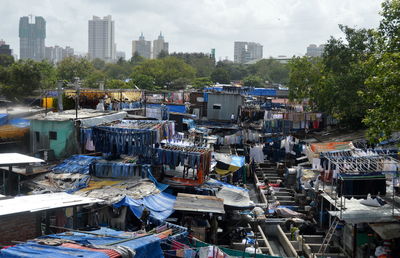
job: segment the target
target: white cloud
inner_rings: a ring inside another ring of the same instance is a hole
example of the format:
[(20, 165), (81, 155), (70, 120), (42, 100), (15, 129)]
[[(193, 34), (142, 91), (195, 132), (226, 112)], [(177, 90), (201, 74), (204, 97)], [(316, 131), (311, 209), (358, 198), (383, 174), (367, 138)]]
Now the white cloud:
[(233, 57), (233, 41), (238, 40), (260, 42), (264, 47), (264, 57), (269, 56), (303, 54), (308, 44), (313, 43), (320, 44), (325, 42), (330, 36), (341, 37), (337, 24), (342, 24), (360, 27), (377, 27), (379, 20), (380, 1), (372, 0), (284, 0), (145, 0), (113, 0), (48, 0), (44, 1), (20, 0), (3, 0), (0, 12), (3, 21), (0, 25), (0, 37), (10, 44), (18, 55), (19, 49), (18, 26), (20, 17), (30, 14), (42, 16), (47, 20), (47, 32), (46, 45), (68, 45), (80, 52), (87, 52), (88, 21), (93, 15), (100, 16), (112, 15), (116, 25), (116, 41), (118, 50), (125, 51), (129, 58), (131, 50), (131, 41), (138, 38), (142, 31), (147, 40), (154, 40), (161, 30), (170, 44), (170, 51), (187, 52), (209, 52), (211, 48), (216, 48), (217, 57)]

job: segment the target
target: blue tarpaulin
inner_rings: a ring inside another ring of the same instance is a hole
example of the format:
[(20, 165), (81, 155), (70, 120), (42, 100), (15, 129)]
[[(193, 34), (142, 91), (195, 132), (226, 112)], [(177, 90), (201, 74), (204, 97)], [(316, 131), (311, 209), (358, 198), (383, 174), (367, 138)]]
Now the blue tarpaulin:
[(203, 96), (204, 102), (208, 102), (208, 93), (205, 92)]
[(188, 126), (188, 129), (191, 129), (196, 127), (196, 125), (193, 119), (185, 119), (184, 117), (183, 122), (184, 124), (185, 122)]
[(176, 197), (172, 195), (165, 193), (161, 192), (161, 193), (145, 197), (142, 199), (134, 199), (130, 197), (126, 196), (119, 202), (113, 205), (116, 209), (122, 206), (128, 206), (137, 218), (141, 218), (144, 208), (147, 208), (150, 212), (150, 216), (158, 220), (162, 221), (169, 217), (173, 212), (173, 208), (175, 203)]
[(167, 184), (160, 183), (156, 180), (152, 174), (152, 170), (151, 165), (136, 164), (132, 163), (112, 162), (105, 162), (102, 161), (98, 162), (93, 162), (93, 173), (96, 177), (119, 178), (147, 178), (151, 180), (156, 186), (160, 191), (164, 191), (168, 186)]
[(275, 89), (261, 88), (254, 88), (247, 93), (248, 95), (259, 96), (276, 96), (277, 94)]
[[(168, 112), (187, 113), (186, 112), (186, 106), (184, 105), (166, 105)], [(150, 108), (160, 108), (161, 106), (161, 104), (147, 104), (146, 106)]]
[(22, 128), (26, 128), (30, 127), (30, 120), (20, 118), (17, 118), (9, 120), (9, 124), (14, 126), (17, 127)]
[(73, 248), (69, 248), (60, 246), (54, 246), (42, 245), (35, 242), (26, 242), (28, 243), (21, 244), (5, 249), (0, 250), (0, 257), (15, 258), (25, 257), (36, 258), (55, 258), (53, 257), (62, 258), (81, 257), (98, 258), (108, 258), (109, 256), (104, 253), (87, 250)]
[(8, 120), (8, 114), (0, 114), (0, 126), (3, 125), (7, 124)]
[(64, 160), (64, 161), (53, 168), (52, 171), (55, 173), (72, 173), (89, 174), (90, 165), (95, 161), (101, 159), (101, 157), (88, 156), (84, 155), (74, 155), (69, 158)]
[[(76, 249), (57, 246), (48, 246), (42, 245), (32, 242), (27, 242), (27, 243), (16, 245), (16, 246), (1, 250), (0, 257), (61, 257), (61, 258), (68, 257), (109, 257), (103, 253), (86, 250)], [(41, 237), (44, 238), (56, 238), (72, 240), (80, 244), (89, 245), (109, 245), (112, 247), (111, 243), (115, 243), (124, 239), (118, 237), (126, 238), (130, 235), (123, 231), (119, 231), (107, 228), (102, 228), (98, 230), (89, 232), (99, 235), (88, 234), (76, 232), (71, 232), (52, 235)], [(146, 236), (116, 244), (115, 245), (128, 247), (136, 251), (135, 257), (143, 258), (148, 257), (163, 257), (163, 253), (160, 245), (161, 239), (153, 235)], [(102, 235), (108, 235), (106, 236), (100, 236)]]

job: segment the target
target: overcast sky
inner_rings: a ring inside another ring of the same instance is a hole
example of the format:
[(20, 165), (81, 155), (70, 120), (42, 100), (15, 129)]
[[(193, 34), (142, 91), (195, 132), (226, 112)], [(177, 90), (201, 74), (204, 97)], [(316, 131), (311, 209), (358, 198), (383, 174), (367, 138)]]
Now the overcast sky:
[(19, 17), (31, 14), (44, 17), (47, 23), (46, 46), (60, 45), (73, 47), (77, 52), (84, 53), (88, 52), (88, 21), (93, 15), (100, 16), (112, 15), (115, 25), (117, 50), (125, 52), (129, 59), (131, 55), (131, 41), (138, 38), (142, 31), (147, 40), (155, 40), (161, 30), (170, 46), (170, 52), (205, 52), (209, 53), (211, 48), (216, 48), (216, 59), (228, 57), (233, 60), (233, 41), (251, 41), (261, 43), (264, 47), (264, 57), (283, 55), (289, 56), (296, 55), (303, 55), (309, 43), (322, 44), (331, 36), (342, 37), (337, 24), (342, 24), (360, 27), (377, 27), (379, 22), (380, 0), (167, 0), (1, 0), (0, 15), (2, 19), (0, 26), (0, 37), (10, 44), (15, 53), (19, 55), (19, 44), (18, 31)]

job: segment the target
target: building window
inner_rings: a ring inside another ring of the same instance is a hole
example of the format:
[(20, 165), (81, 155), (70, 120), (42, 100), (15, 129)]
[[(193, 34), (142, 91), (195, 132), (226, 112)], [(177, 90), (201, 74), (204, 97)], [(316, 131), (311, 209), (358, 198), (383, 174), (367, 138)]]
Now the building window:
[(41, 142), (40, 141), (40, 133), (39, 132), (35, 132), (35, 138), (37, 143)]
[(213, 104), (213, 109), (215, 109), (220, 110), (221, 108), (221, 104)]
[(57, 132), (51, 131), (49, 133), (49, 139), (52, 140), (57, 140)]

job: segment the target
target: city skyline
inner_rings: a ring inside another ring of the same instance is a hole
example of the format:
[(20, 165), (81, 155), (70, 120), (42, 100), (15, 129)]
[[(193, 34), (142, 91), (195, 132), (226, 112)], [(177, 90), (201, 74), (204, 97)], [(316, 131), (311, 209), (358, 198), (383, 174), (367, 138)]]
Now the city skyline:
[[(306, 48), (309, 44), (324, 44), (330, 36), (339, 37), (343, 36), (339, 29), (337, 24), (370, 28), (377, 27), (380, 18), (378, 13), (381, 1), (368, 0), (362, 2), (345, 0), (339, 2), (331, 0), (322, 2), (317, 0), (303, 1), (287, 1), (283, 2), (271, 1), (174, 1), (167, 2), (149, 1), (95, 1), (87, 0), (70, 2), (61, 0), (38, 2), (32, 5), (30, 1), (13, 1), (5, 0), (2, 4), (2, 16), (7, 22), (0, 25), (1, 37), (8, 43), (15, 53), (19, 53), (18, 24), (18, 18), (31, 14), (44, 17), (47, 29), (46, 36), (46, 45), (72, 46), (76, 53), (86, 53), (88, 44), (87, 22), (93, 15), (102, 16), (112, 15), (116, 25), (115, 32), (115, 42), (117, 46), (117, 51), (124, 51), (130, 59), (132, 42), (142, 31), (149, 40), (156, 39), (160, 31), (167, 35), (170, 46), (169, 52), (200, 52), (209, 53), (212, 48), (216, 49), (218, 59), (227, 57), (233, 61), (233, 41), (240, 41), (257, 42), (264, 46), (264, 57), (283, 55), (289, 56), (305, 54)], [(211, 15), (209, 10), (215, 10)]]

